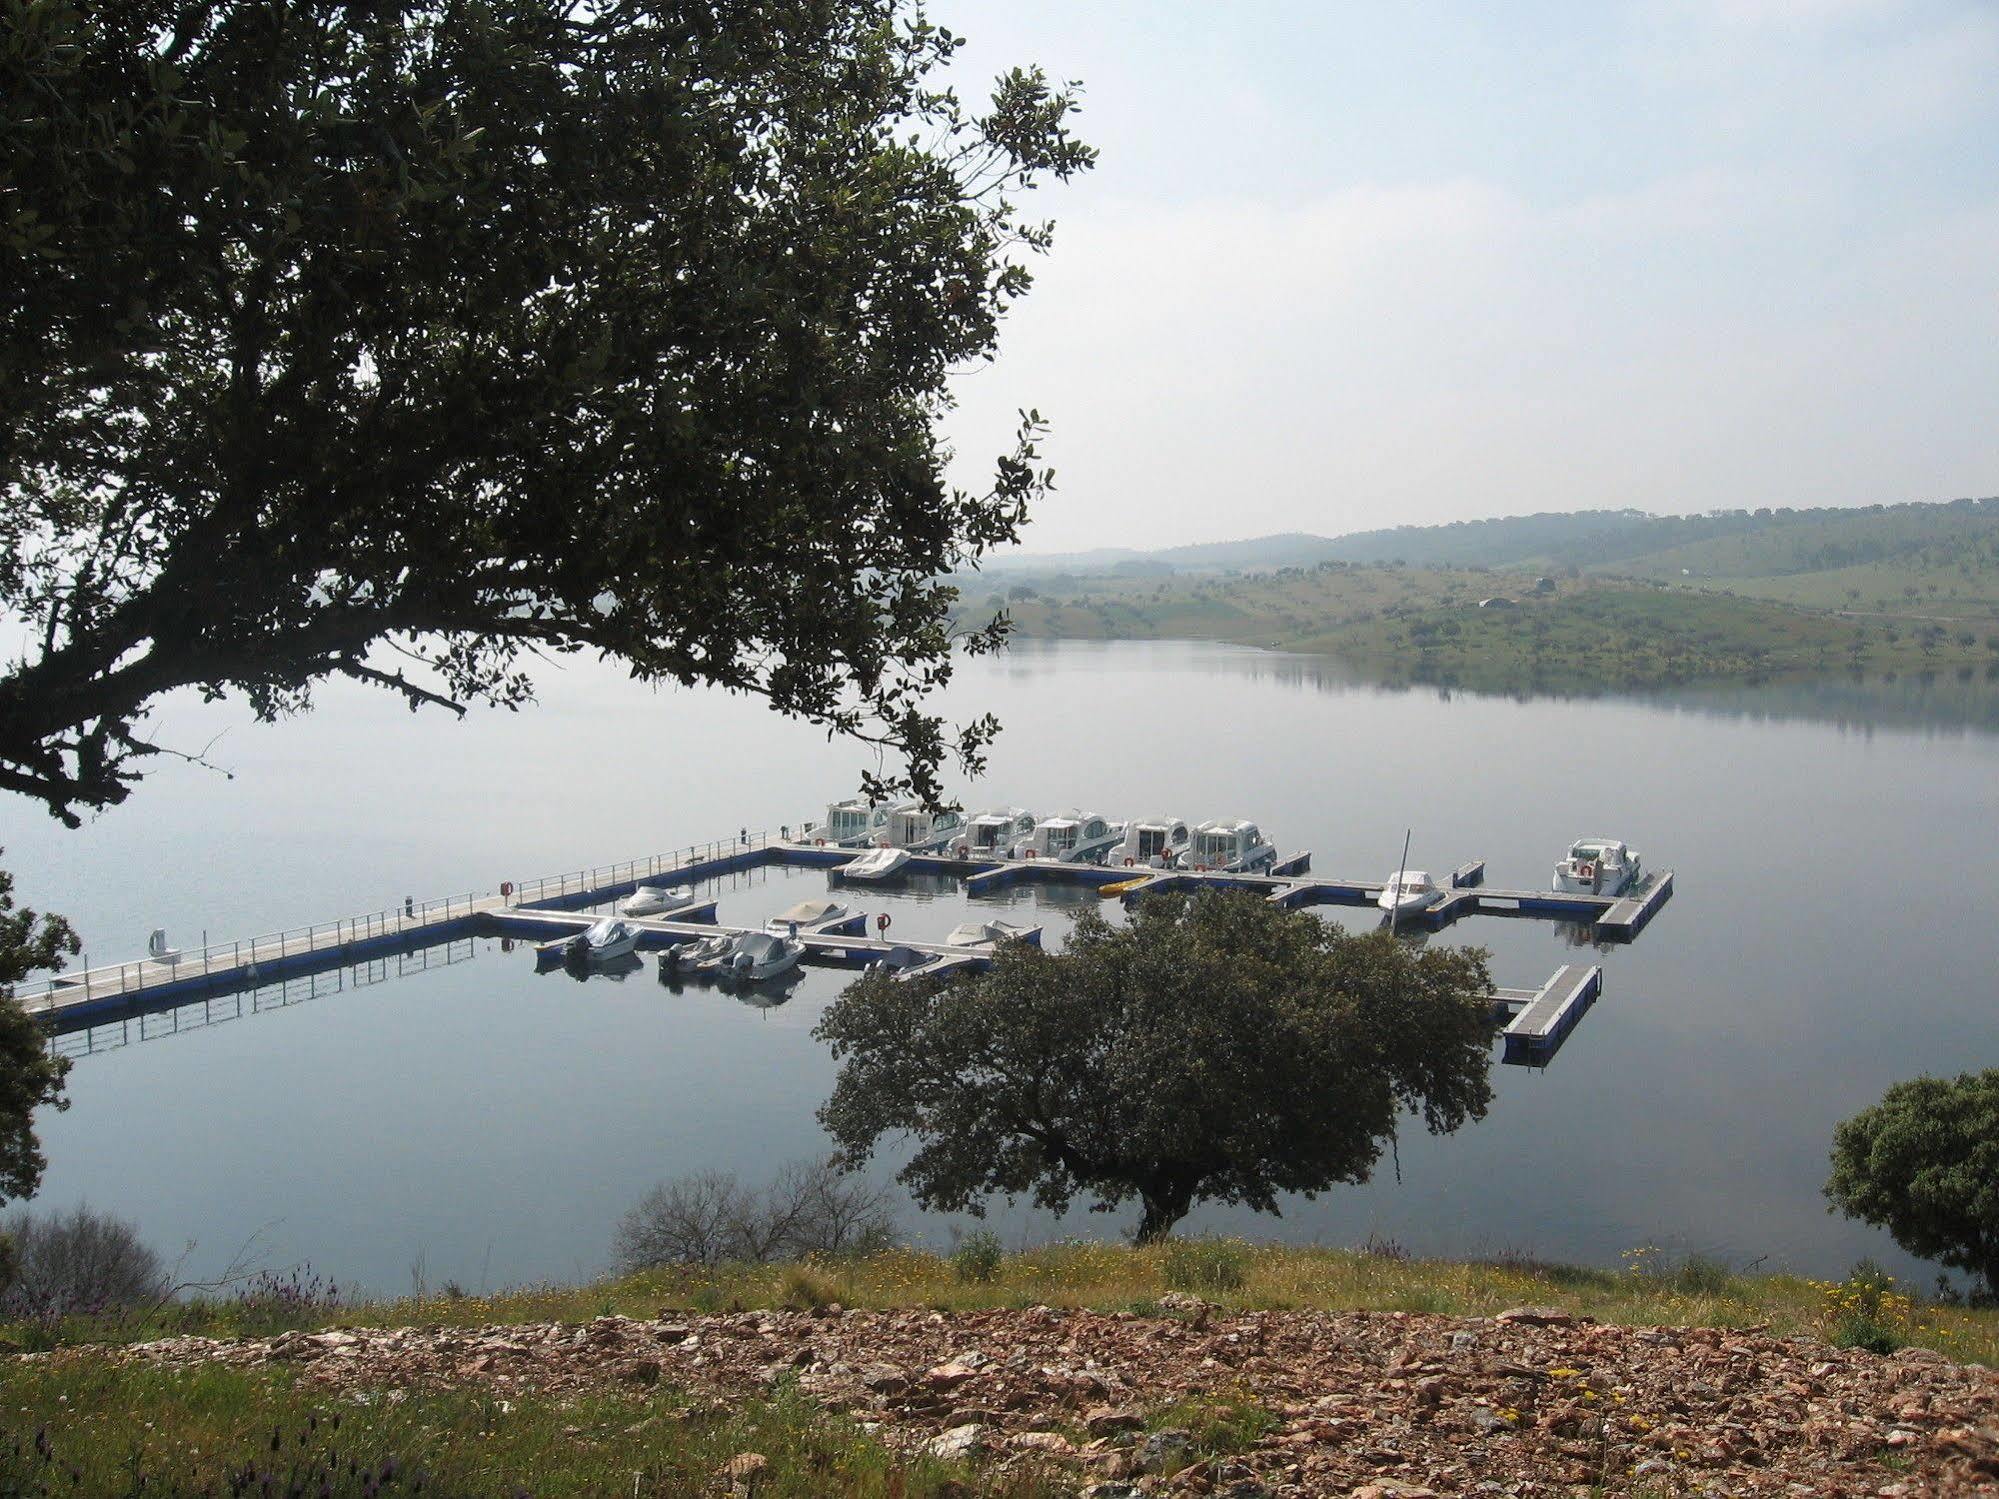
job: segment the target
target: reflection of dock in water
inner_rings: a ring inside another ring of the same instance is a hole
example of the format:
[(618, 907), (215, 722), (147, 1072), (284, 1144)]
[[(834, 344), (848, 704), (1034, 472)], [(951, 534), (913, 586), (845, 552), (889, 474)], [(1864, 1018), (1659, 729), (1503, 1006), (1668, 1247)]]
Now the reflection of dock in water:
[[(593, 909), (625, 899), (642, 884), (704, 885), (781, 866), (819, 867), (833, 875), (856, 854), (852, 849), (746, 834), (737, 839), (609, 866), (388, 910), (251, 939), (80, 970), (16, 993), (22, 1005), (60, 1035), (98, 1029), (113, 1021), (146, 1024), (158, 1015), (170, 1025), (213, 1023), (214, 1008), (193, 1022), (197, 1002), (228, 995), (236, 1004), (223, 1018), (295, 1000), (280, 998), (293, 980), (333, 974), (335, 989), (395, 975), (433, 965), (426, 953), (463, 947), (450, 963), (470, 956), (474, 937), (556, 939), (588, 927)], [(932, 898), (954, 883), (971, 899), (1003, 899), (1032, 884), (1048, 892), (1072, 888), (1082, 904), (1114, 891), (1127, 903), (1153, 893), (1186, 893), (1215, 888), (1249, 890), (1290, 909), (1318, 905), (1373, 906), (1383, 882), (1311, 877), (1309, 854), (1295, 854), (1262, 873), (1147, 869), (1043, 859), (993, 860), (928, 853), (913, 855), (905, 869)], [(1633, 941), (1672, 895), (1673, 873), (1655, 873), (1623, 897), (1486, 887), (1483, 861), (1458, 868), (1439, 904), (1401, 920), (1434, 931), (1473, 914), (1549, 919), (1579, 927), (1598, 943)], [(1601, 990), (1601, 969), (1566, 967), (1538, 991), (1499, 990), (1494, 1005), (1520, 1012), (1506, 1030), (1506, 1061), (1545, 1062)], [(848, 928), (800, 932), (808, 962), (858, 968), (911, 952), (927, 960), (901, 970), (905, 976), (927, 977), (990, 964), (990, 951), (867, 935)], [(654, 949), (694, 938), (752, 929), (716, 926), (710, 902), (703, 921), (624, 918), (642, 930), (641, 947)]]

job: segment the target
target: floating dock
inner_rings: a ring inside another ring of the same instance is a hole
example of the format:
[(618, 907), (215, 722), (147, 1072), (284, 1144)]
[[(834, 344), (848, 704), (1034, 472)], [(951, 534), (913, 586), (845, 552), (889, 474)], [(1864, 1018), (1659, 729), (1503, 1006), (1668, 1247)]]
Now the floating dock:
[(1602, 993), (1603, 971), (1599, 965), (1564, 965), (1539, 990), (1499, 989), (1494, 994), (1495, 1010), (1507, 1012), (1511, 1017), (1501, 1032), (1503, 1063), (1540, 1067), (1552, 1059), (1572, 1029)]
[[(429, 947), (475, 937), (558, 938), (593, 922), (588, 912), (623, 899), (643, 884), (694, 885), (741, 872), (779, 865), (821, 868), (832, 874), (865, 850), (745, 833), (734, 839), (518, 884), (505, 882), (497, 893), (471, 893), (233, 942), (58, 975), (38, 988), (17, 988), (17, 1000), (62, 1033), (109, 1019), (168, 1009), (202, 996), (251, 990), (293, 977), (410, 956)], [(1026, 882), (1118, 887), (1127, 904), (1148, 894), (1223, 888), (1255, 891), (1282, 907), (1374, 905), (1383, 882), (1312, 877), (1310, 853), (1296, 853), (1263, 872), (1155, 870), (1044, 859), (992, 860), (914, 853), (904, 871), (959, 879), (970, 898)], [(1630, 942), (1672, 896), (1673, 872), (1661, 871), (1620, 897), (1487, 888), (1483, 860), (1458, 867), (1441, 902), (1400, 920), (1433, 931), (1471, 914), (1554, 919), (1582, 924), (1597, 942)], [(1563, 969), (1541, 991), (1499, 991), (1494, 1001), (1520, 1011), (1506, 1032), (1507, 1059), (1546, 1059), (1601, 990), (1601, 969)], [(924, 976), (990, 963), (980, 949), (866, 936), (849, 928), (800, 932), (810, 961), (862, 968), (901, 948), (931, 960), (907, 973)], [(708, 920), (627, 918), (647, 933), (646, 947), (746, 928), (717, 927), (712, 902), (691, 914)]]

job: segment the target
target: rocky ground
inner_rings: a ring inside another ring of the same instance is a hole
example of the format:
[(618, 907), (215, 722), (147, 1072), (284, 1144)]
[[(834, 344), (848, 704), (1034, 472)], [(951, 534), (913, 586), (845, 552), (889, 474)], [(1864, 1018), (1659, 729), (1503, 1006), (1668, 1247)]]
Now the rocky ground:
[[(1176, 1295), (1158, 1318), (1064, 1310), (755, 1312), (704, 1317), (668, 1310), (653, 1322), (608, 1317), (583, 1325), (338, 1330), (229, 1342), (184, 1337), (126, 1349), (118, 1356), (161, 1363), (289, 1364), (327, 1386), (385, 1391), (476, 1380), (507, 1391), (559, 1393), (602, 1382), (665, 1383), (711, 1400), (764, 1391), (785, 1378), (899, 1446), (992, 1463), (1035, 1463), (1070, 1475), (1094, 1499), (1141, 1494), (1306, 1495), (1541, 1494), (1840, 1495), (1999, 1494), (1999, 1374), (1914, 1348), (1886, 1357), (1742, 1331), (1611, 1327), (1525, 1307), (1489, 1320), (1403, 1314), (1231, 1313)], [(746, 1453), (716, 1478), (719, 1488), (753, 1492), (758, 1460)]]

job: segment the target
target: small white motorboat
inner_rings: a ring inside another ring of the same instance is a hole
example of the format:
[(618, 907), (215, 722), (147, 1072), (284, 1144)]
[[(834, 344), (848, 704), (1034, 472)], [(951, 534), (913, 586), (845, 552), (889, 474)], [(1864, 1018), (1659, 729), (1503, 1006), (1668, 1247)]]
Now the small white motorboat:
[(614, 917), (606, 917), (583, 932), (568, 939), (564, 945), (564, 955), (572, 961), (601, 963), (631, 954), (635, 950), (642, 931), (630, 923)]
[(804, 840), (846, 847), (855, 847), (874, 842), (884, 834), (889, 814), (888, 806), (856, 798), (851, 798), (828, 805), (825, 822), (807, 825), (800, 835)]
[(1110, 852), (1125, 836), (1125, 824), (1112, 822), (1100, 815), (1072, 811), (1062, 816), (1041, 819), (1017, 850), (1017, 857), (1049, 859), (1071, 863), (1103, 863)]
[(1269, 868), (1276, 860), (1276, 850), (1254, 823), (1244, 820), (1211, 820), (1201, 824), (1193, 831), (1187, 847), (1178, 862), (1178, 867), (1195, 871), (1258, 872)]
[(694, 904), (695, 898), (691, 888), (640, 885), (618, 907), (619, 914), (629, 917), (640, 917), (662, 915)]
[(883, 952), (866, 964), (866, 972), (902, 973), (921, 966), (933, 960), (931, 956), (904, 945), (896, 945)]
[(1033, 813), (1017, 807), (986, 810), (969, 818), (952, 850), (960, 858), (998, 859), (1011, 857), (1014, 849), (1033, 833), (1037, 820)]
[(854, 914), (846, 905), (832, 900), (818, 899), (801, 901), (767, 921), (764, 930), (778, 936), (795, 936), (800, 929), (810, 931), (845, 920)]
[(879, 881), (890, 878), (899, 872), (910, 862), (911, 854), (907, 849), (896, 847), (881, 847), (872, 849), (839, 867), (837, 873), (844, 879)]
[(727, 982), (754, 983), (775, 978), (797, 967), (804, 953), (803, 944), (794, 939), (767, 932), (745, 933), (733, 943), (731, 951), (702, 967)]
[(1390, 875), (1375, 903), (1385, 913), (1395, 917), (1411, 915), (1432, 908), (1444, 898), (1446, 891), (1436, 883), (1427, 871), (1402, 869)]
[(1566, 857), (1555, 865), (1552, 888), (1557, 893), (1583, 893), (1610, 896), (1622, 895), (1641, 879), (1640, 855), (1621, 841), (1603, 838), (1584, 838), (1573, 843)]
[(683, 943), (668, 952), (662, 953), (660, 959), (662, 970), (671, 962), (674, 968), (682, 971), (699, 969), (711, 961), (721, 958), (734, 949), (737, 938), (730, 934), (719, 934), (714, 936)]
[(960, 835), (964, 827), (964, 818), (960, 812), (953, 810), (927, 811), (919, 802), (901, 804), (890, 813), (885, 834), (886, 842), (891, 845), (916, 851), (925, 851), (947, 846)]
[(1190, 840), (1189, 825), (1176, 818), (1135, 819), (1127, 824), (1123, 840), (1113, 852), (1112, 859), (1129, 867), (1172, 868), (1185, 851)]
[(944, 939), (945, 946), (974, 947), (995, 945), (1006, 940), (1024, 937), (1033, 929), (1003, 922), (1002, 921), (965, 923), (954, 926)]

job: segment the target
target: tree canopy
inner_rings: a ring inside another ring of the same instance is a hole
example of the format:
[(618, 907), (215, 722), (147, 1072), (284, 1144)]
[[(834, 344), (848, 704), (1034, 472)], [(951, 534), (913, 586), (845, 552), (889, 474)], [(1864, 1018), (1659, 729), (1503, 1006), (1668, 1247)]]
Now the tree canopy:
[(146, 705), (176, 687), (239, 693), (264, 717), (303, 708), (314, 682), (339, 673), (433, 704), (521, 703), (534, 655), (591, 650), (626, 662), (637, 678), (758, 692), (780, 709), (906, 752), (906, 783), (934, 798), (938, 766), (954, 752), (975, 769), (992, 720), (949, 729), (921, 706), (951, 668), (948, 572), (1011, 540), (1044, 485), (1032, 412), (987, 489), (954, 489), (937, 429), (953, 371), (992, 357), (1000, 320), (1051, 232), (1019, 211), (1020, 193), (1087, 168), (1093, 153), (1070, 134), (1075, 90), (1015, 70), (975, 109), (938, 76), (960, 43), (901, 0), (647, 0), (586, 8), (555, 0), (269, 6), (184, 0), (7, 0), (0, 25), (0, 613), (26, 628), (26, 649), (0, 671), (0, 786), (39, 798), (64, 819), (123, 798), (153, 756)]
[(45, 1163), (32, 1128), (33, 1111), (42, 1106), (67, 1107), (61, 1092), (69, 1061), (50, 1054), (43, 1025), (25, 1013), (13, 998), (13, 986), (33, 971), (57, 971), (80, 949), (77, 937), (64, 920), (15, 906), (13, 876), (0, 869), (0, 1201), (30, 1196), (38, 1185)]
[(1949, 1079), (1924, 1077), (1891, 1085), (1879, 1103), (1836, 1126), (1831, 1157), (1832, 1169), (1824, 1191), (1833, 1205), (1847, 1214), (1888, 1230), (1897, 1244), (1910, 1253), (1981, 1277), (1986, 1294), (1999, 1297), (1999, 1068)]
[(849, 987), (815, 1029), (841, 1064), (834, 1090), (819, 1116), (851, 1166), (867, 1159), (885, 1135), (908, 1132), (918, 1145), (899, 1178), (925, 1208), (978, 1213), (990, 1194), (1025, 1197), (1058, 1212), (1083, 1193), (1099, 1211), (1141, 1201), (1140, 1240), (1160, 1237), (1203, 1199), (1277, 1212), (1279, 1193), (1311, 1194), (1367, 1179), (1407, 1108), (1440, 1134), (1482, 1116), (1490, 1101), (1490, 981), (1481, 951), (1413, 948), (1384, 933), (1349, 936), (1308, 913), (1282, 910), (1251, 894), (1215, 893), (1145, 900), (1122, 928), (1086, 911), (1059, 954), (1016, 942), (1004, 945), (988, 973), (925, 983), (873, 973)]

